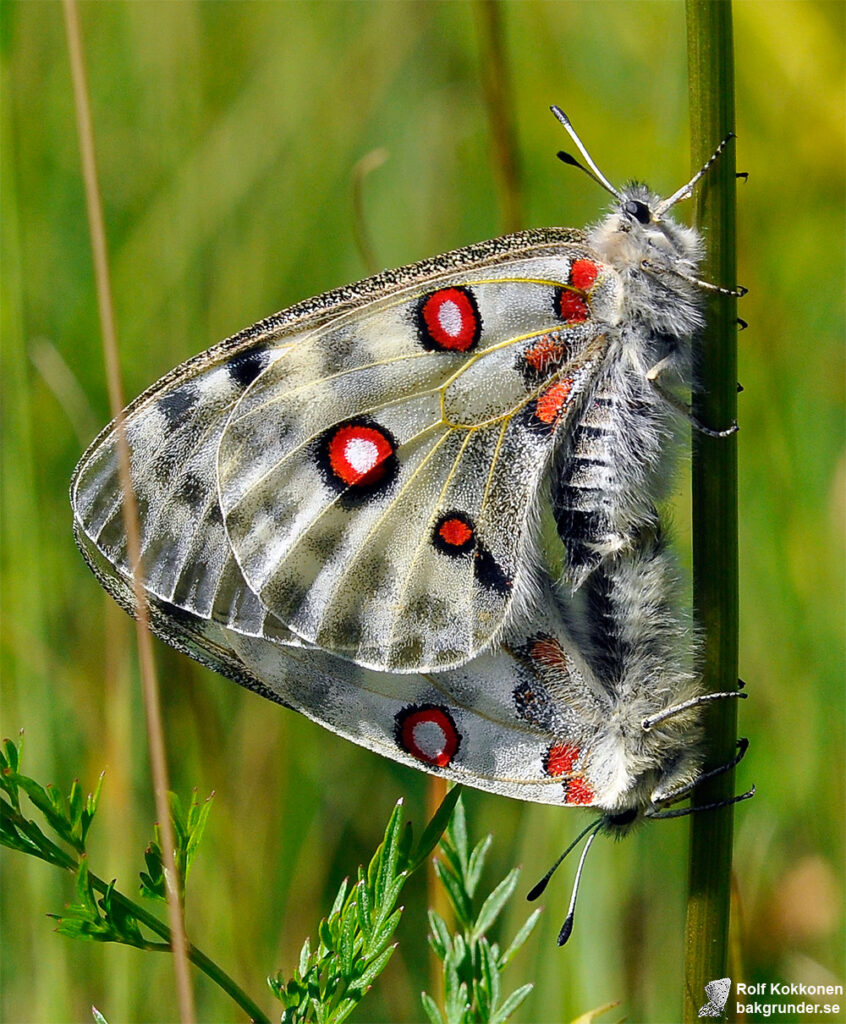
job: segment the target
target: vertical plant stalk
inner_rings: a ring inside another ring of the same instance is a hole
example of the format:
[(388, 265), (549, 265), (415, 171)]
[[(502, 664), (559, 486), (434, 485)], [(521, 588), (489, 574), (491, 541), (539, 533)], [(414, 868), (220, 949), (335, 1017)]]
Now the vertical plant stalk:
[[(737, 688), (738, 635), (737, 530), (737, 435), (722, 439), (711, 438), (693, 428), (693, 598), (696, 621), (704, 639), (704, 691), (731, 691)], [(705, 983), (726, 976), (730, 909), (733, 806), (691, 815), (691, 854), (686, 929), (684, 1022), (697, 1021), (699, 1008), (705, 1001)], [(724, 137), (734, 129), (734, 89), (731, 0), (686, 0), (692, 166), (699, 170)], [(696, 388), (693, 401), (695, 418), (709, 427), (725, 428), (736, 419), (736, 301), (733, 297), (707, 292), (707, 328), (694, 350)], [(735, 223), (735, 148), (730, 144), (702, 181), (695, 198), (695, 221), (705, 235), (708, 254), (701, 272), (705, 280), (733, 288), (736, 281)], [(714, 701), (704, 715), (709, 765), (728, 763), (735, 752), (737, 701)], [(734, 794), (734, 772), (728, 772), (696, 788), (695, 805), (730, 799)]]
[(155, 673), (151, 636), (149, 631), (146, 600), (140, 578), (140, 533), (137, 508), (130, 475), (130, 457), (122, 416), (124, 402), (117, 345), (103, 214), (99, 190), (91, 115), (80, 28), (75, 0), (64, 0), (65, 20), (86, 199), (111, 412), (116, 419), (119, 472), (123, 494), (122, 510), (127, 539), (127, 551), (133, 574), (140, 675), (142, 681), (156, 810), (161, 832), (164, 871), (167, 882), (167, 901), (173, 959), (181, 1021), (185, 1024), (195, 1021), (194, 1000), (189, 978), (186, 937), (177, 880), (171, 819), (167, 799), (168, 775), (157, 680)]

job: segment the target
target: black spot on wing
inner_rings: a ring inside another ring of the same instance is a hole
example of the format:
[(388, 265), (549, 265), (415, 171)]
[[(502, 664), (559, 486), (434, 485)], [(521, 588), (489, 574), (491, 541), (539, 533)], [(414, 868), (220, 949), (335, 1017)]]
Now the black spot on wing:
[(165, 419), (169, 427), (173, 429), (180, 425), (188, 416), (199, 400), (199, 392), (195, 385), (184, 385), (163, 395), (157, 401), (157, 408)]
[(232, 358), (226, 364), (226, 370), (233, 384), (242, 390), (246, 390), (268, 365), (269, 361), (269, 353), (267, 349), (251, 349)]
[(176, 494), (178, 498), (193, 509), (199, 508), (203, 503), (208, 492), (208, 488), (203, 480), (195, 474), (187, 471), (183, 475), (176, 490)]
[(474, 574), (482, 586), (497, 593), (504, 594), (510, 593), (512, 583), (499, 564), (488, 550), (480, 545), (477, 549), (474, 564)]
[(513, 691), (512, 695), (518, 716), (522, 719), (541, 729), (552, 731), (556, 723), (553, 703), (548, 692), (536, 678), (522, 680)]

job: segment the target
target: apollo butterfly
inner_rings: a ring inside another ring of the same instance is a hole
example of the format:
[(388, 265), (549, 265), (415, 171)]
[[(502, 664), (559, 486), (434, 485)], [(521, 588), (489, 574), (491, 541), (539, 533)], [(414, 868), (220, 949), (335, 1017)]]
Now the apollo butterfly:
[[(71, 484), (76, 535), (85, 558), (104, 587), (131, 613), (133, 572), (146, 589), (152, 629), (166, 642), (224, 674), (378, 753), (469, 785), (520, 799), (601, 808), (600, 824), (620, 830), (688, 793), (702, 770), (697, 711), (703, 700), (695, 681), (690, 634), (679, 608), (674, 568), (655, 509), (670, 475), (680, 404), (657, 378), (689, 382), (690, 336), (701, 325), (700, 236), (666, 215), (706, 171), (664, 201), (638, 184), (617, 191), (601, 175), (561, 112), (553, 108), (588, 162), (588, 173), (615, 195), (614, 209), (589, 232), (557, 228), (526, 231), (461, 249), (322, 294), (267, 318), (178, 367), (134, 401), (123, 414), (143, 543), (140, 567), (128, 564), (114, 423), (105, 429), (82, 457)], [(558, 585), (546, 522), (555, 523), (567, 587)]]

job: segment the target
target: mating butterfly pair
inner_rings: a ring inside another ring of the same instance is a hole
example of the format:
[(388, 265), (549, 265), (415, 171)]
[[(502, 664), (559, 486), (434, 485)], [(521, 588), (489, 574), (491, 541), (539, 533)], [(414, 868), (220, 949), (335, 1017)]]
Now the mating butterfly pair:
[(587, 232), (559, 228), (527, 231), (462, 249), (317, 296), (258, 323), (173, 370), (128, 407), (124, 421), (141, 529), (141, 565), (129, 565), (115, 423), (106, 428), (81, 459), (71, 486), (76, 536), (83, 554), (104, 587), (131, 613), (135, 572), (147, 593), (152, 628), (163, 640), (222, 673), (379, 753), (469, 785), (525, 800), (599, 807), (605, 824), (622, 828), (688, 792), (700, 771), (696, 687), (691, 644), (656, 509), (672, 471), (671, 451), (679, 431), (679, 403), (657, 378), (689, 382), (690, 335), (702, 325), (699, 235), (666, 216), (705, 171), (664, 201), (639, 184), (617, 191), (600, 174), (561, 112), (553, 108), (589, 163), (589, 174), (616, 197), (611, 214)]

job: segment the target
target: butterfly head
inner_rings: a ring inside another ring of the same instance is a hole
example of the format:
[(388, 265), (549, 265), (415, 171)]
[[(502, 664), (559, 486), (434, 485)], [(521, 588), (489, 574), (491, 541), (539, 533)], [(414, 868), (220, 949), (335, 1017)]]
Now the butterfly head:
[(702, 257), (702, 242), (697, 232), (657, 212), (664, 200), (645, 185), (633, 181), (623, 187), (616, 195), (610, 214), (591, 230), (591, 242), (602, 256), (620, 269), (640, 269), (645, 259), (655, 268), (665, 264), (678, 267), (680, 262), (687, 264), (686, 271), (691, 272)]
[(595, 163), (573, 128), (566, 114), (555, 105), (550, 109), (570, 135), (585, 161), (584, 165), (567, 152), (558, 152), (559, 158), (567, 164), (578, 167), (615, 198), (616, 202), (609, 217), (596, 228), (591, 239), (602, 255), (630, 266), (646, 259), (659, 266), (663, 259), (688, 260), (694, 264), (702, 257), (702, 243), (697, 233), (674, 222), (667, 214), (679, 202), (692, 196), (694, 187), (724, 149), (732, 134), (726, 136), (708, 161), (691, 179), (669, 196), (663, 198), (637, 182), (629, 184), (620, 189), (615, 188)]

